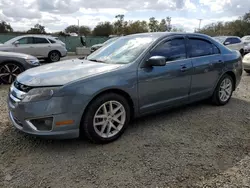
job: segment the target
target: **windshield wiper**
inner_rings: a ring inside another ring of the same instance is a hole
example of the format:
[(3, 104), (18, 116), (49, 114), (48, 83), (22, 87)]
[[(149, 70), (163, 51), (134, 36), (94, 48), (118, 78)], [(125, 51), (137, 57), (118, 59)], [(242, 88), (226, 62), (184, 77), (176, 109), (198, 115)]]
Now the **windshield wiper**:
[(95, 62), (105, 63), (106, 62), (96, 59), (87, 59), (87, 60)]

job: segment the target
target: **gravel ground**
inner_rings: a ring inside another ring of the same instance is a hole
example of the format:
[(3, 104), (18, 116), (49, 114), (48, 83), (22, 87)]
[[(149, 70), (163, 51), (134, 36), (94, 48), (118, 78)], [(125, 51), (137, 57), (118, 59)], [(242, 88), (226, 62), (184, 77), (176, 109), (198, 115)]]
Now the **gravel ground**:
[(0, 187), (80, 187), (159, 187), (250, 187), (250, 95), (249, 91), (250, 85), (250, 76), (244, 74), (242, 81), (229, 104), (222, 107), (216, 107), (204, 102), (197, 103), (158, 114), (135, 120), (120, 139), (107, 145), (94, 145), (80, 139), (61, 141), (43, 140), (25, 135), (15, 131), (9, 123), (7, 117), (7, 112), (5, 103), (8, 87), (0, 86), (0, 116), (1, 120), (0, 127)]

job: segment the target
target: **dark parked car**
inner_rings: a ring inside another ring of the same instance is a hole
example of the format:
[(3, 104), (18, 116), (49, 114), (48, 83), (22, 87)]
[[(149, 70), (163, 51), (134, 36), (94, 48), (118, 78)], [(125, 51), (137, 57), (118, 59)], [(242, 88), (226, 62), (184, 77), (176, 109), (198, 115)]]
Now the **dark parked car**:
[(105, 45), (109, 44), (117, 39), (118, 39), (118, 37), (114, 37), (112, 38), (111, 38), (105, 42), (100, 44), (96, 44), (91, 47), (91, 53), (92, 53)]
[(0, 50), (0, 84), (10, 84), (16, 79), (17, 75), (26, 70), (30, 68), (35, 67), (40, 65), (39, 61), (37, 58), (30, 55), (20, 53), (8, 52), (1, 52)]
[(113, 141), (122, 135), (128, 125), (130, 119), (168, 108), (209, 98), (215, 105), (225, 105), (230, 99), (233, 92), (239, 84), (243, 70), (240, 52), (230, 50), (220, 43), (205, 35), (198, 34), (176, 33), (152, 33), (138, 34), (122, 37), (92, 54), (83, 60), (70, 60), (42, 66), (26, 72), (18, 76), (16, 81), (11, 87), (8, 102), (10, 113), (10, 118), (14, 126), (21, 131), (33, 135), (50, 138), (73, 138), (83, 135), (97, 143), (105, 143)]

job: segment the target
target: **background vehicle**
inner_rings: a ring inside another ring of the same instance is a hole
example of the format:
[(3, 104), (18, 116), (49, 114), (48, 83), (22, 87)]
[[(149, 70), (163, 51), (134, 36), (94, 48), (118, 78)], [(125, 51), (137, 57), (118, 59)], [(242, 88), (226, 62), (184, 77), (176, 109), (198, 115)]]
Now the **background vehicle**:
[(250, 35), (248, 35), (241, 38), (241, 39), (244, 44), (249, 44), (250, 42)]
[(244, 44), (239, 37), (235, 36), (218, 36), (213, 38), (218, 41), (229, 48), (229, 49), (234, 50), (236, 50), (240, 52), (242, 56), (243, 54), (244, 56)]
[(250, 53), (246, 54), (243, 58), (243, 64), (244, 70), (248, 73), (250, 73)]
[(116, 40), (117, 38), (118, 40), (118, 37), (115, 37), (111, 38), (105, 42), (100, 44), (96, 44), (91, 47), (91, 53), (95, 51), (103, 46), (108, 44)]
[(26, 70), (30, 68), (35, 67), (40, 65), (39, 60), (35, 57), (28, 55), (19, 53), (7, 52), (0, 52), (0, 84), (10, 84), (16, 79), (17, 75)]
[(67, 50), (65, 44), (61, 41), (55, 38), (55, 37), (43, 35), (25, 35), (23, 36), (19, 36), (12, 39), (8, 41), (1, 45), (0, 46), (0, 51), (15, 52), (29, 54), (34, 56), (40, 59), (45, 59), (49, 61), (50, 62), (55, 62), (59, 61), (61, 57), (63, 57), (67, 55)]
[[(27, 71), (19, 76), (11, 88), (9, 100), (10, 119), (16, 128), (28, 134), (50, 138), (74, 138), (82, 134), (94, 142), (99, 143), (105, 143), (113, 141), (123, 134), (131, 118), (140, 116), (175, 106), (189, 103), (208, 98), (216, 105), (224, 105), (229, 102), (233, 92), (240, 82), (242, 71), (242, 59), (239, 52), (230, 50), (206, 35), (196, 34), (171, 33), (167, 32), (159, 33), (149, 33), (130, 35), (121, 38), (93, 53), (83, 60), (74, 60), (74, 66), (67, 61), (46, 65)], [(23, 90), (24, 84), (28, 88)], [(17, 104), (21, 101), (21, 107)]]

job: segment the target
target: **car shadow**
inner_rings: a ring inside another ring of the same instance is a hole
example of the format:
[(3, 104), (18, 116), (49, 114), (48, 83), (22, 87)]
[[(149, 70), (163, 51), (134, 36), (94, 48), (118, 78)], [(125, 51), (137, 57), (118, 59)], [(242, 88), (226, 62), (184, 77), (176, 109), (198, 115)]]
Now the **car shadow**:
[[(14, 130), (11, 126), (4, 131), (0, 138), (1, 155), (0, 160), (5, 162), (4, 166), (10, 166), (9, 171), (22, 170), (22, 176), (28, 175), (29, 171), (23, 170), (24, 167), (29, 169), (35, 177), (34, 181), (39, 177), (38, 173), (32, 165), (36, 164), (38, 159), (40, 163), (44, 164), (43, 170), (54, 170), (50, 168), (58, 168), (63, 173), (67, 174), (67, 180), (70, 181), (74, 180), (74, 172), (67, 170), (69, 164), (74, 165), (76, 169), (82, 167), (93, 170), (97, 174), (93, 177), (97, 180), (97, 185), (102, 185), (101, 182), (108, 181), (113, 185), (117, 185), (113, 179), (104, 174), (114, 172), (123, 180), (120, 186), (130, 185), (125, 178), (132, 178), (138, 185), (145, 186), (176, 186), (180, 187), (191, 186), (198, 181), (212, 176), (234, 166), (250, 152), (250, 102), (239, 99), (233, 97), (229, 104), (221, 107), (214, 106), (205, 101), (188, 105), (137, 119), (132, 122), (122, 137), (115, 142), (105, 145), (96, 145), (82, 139), (64, 140), (45, 140), (28, 136)], [(82, 185), (90, 183), (90, 180), (81, 180)], [(53, 178), (49, 178), (50, 185), (56, 182)], [(27, 158), (28, 162), (18, 160)]]

